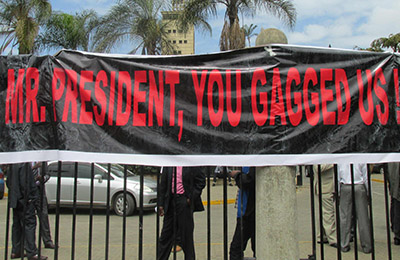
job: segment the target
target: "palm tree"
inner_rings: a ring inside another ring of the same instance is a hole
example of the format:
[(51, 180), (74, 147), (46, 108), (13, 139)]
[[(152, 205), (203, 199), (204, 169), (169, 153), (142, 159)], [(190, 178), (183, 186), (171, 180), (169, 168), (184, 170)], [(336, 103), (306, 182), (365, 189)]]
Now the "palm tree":
[(387, 38), (385, 37), (379, 38), (374, 40), (371, 44), (371, 49), (378, 49), (382, 51), (382, 48), (386, 48), (384, 49), (390, 48), (394, 51), (392, 52), (399, 52), (400, 50), (400, 33), (396, 33), (398, 34), (390, 34)]
[(103, 18), (95, 36), (95, 51), (104, 52), (109, 52), (117, 44), (129, 40), (135, 44), (130, 53), (135, 53), (141, 48), (141, 54), (150, 54), (148, 55), (161, 54), (162, 45), (166, 48), (172, 48), (166, 37), (167, 33), (165, 29), (166, 24), (162, 22), (161, 16), (161, 12), (166, 6), (166, 2), (162, 0), (123, 0), (113, 6), (107, 15)]
[(89, 51), (90, 50), (90, 41), (95, 29), (99, 22), (99, 19), (96, 12), (92, 10), (85, 10), (74, 15), (59, 12), (55, 13), (54, 12), (44, 27), (44, 31), (38, 36), (35, 44), (37, 49), (46, 50), (60, 48)]
[(5, 39), (0, 47), (0, 53), (4, 52), (7, 47), (11, 48), (18, 46), (19, 54), (25, 54), (32, 53), (35, 39), (38, 34), (40, 25), (44, 22), (44, 20), (50, 16), (51, 12), (51, 5), (48, 0), (0, 0), (0, 35)]
[(239, 25), (239, 12), (251, 16), (255, 15), (257, 10), (264, 10), (274, 15), (283, 20), (285, 24), (292, 28), (294, 27), (296, 19), (296, 11), (294, 6), (290, 0), (188, 0), (184, 6), (183, 13), (180, 18), (180, 24), (183, 30), (187, 29), (188, 25), (192, 24), (206, 31), (211, 32), (211, 27), (206, 21), (211, 17), (217, 17), (217, 10), (220, 5), (223, 5), (225, 9), (225, 20), (220, 39), (220, 50), (236, 49), (245, 47), (244, 32)]
[(251, 44), (251, 39), (253, 36), (257, 36), (259, 34), (254, 32), (254, 31), (257, 27), (257, 25), (251, 24), (249, 25), (251, 26), (245, 25), (244, 24), (243, 29), (244, 31), (245, 37), (248, 41), (248, 45), (250, 48)]

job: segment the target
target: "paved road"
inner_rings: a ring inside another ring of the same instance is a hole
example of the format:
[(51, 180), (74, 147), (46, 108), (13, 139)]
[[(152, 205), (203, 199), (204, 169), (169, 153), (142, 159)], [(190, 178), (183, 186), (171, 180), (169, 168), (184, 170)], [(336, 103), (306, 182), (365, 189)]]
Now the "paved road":
[[(386, 224), (384, 206), (383, 186), (380, 175), (373, 175), (373, 204), (374, 232), (376, 252), (376, 259), (388, 259), (386, 236)], [(312, 246), (309, 184), (305, 178), (304, 186), (297, 188), (298, 214), (298, 226), (300, 257), (306, 259), (312, 252)], [(223, 259), (224, 246), (223, 227), (223, 205), (218, 203), (223, 197), (223, 188), (220, 182), (217, 186), (211, 188), (210, 200), (214, 202), (211, 206), (211, 259)], [(89, 210), (79, 209), (77, 215), (75, 259), (80, 260), (88, 259), (89, 221)], [(95, 210), (93, 221), (94, 225), (92, 247), (92, 259), (105, 259), (106, 210)], [(63, 209), (60, 217), (59, 260), (71, 259), (72, 239), (72, 209)], [(143, 259), (155, 259), (156, 242), (156, 213), (147, 211), (144, 216)], [(110, 220), (109, 259), (122, 259), (122, 238), (123, 218), (111, 214)], [(195, 213), (195, 242), (197, 259), (203, 260), (207, 258), (207, 212)], [(139, 223), (139, 217), (136, 215), (126, 218), (126, 244), (125, 259), (138, 259)], [(6, 221), (6, 200), (2, 199), (0, 203), (0, 259), (4, 259), (4, 245)], [(229, 244), (235, 227), (236, 215), (234, 203), (229, 203), (228, 208), (228, 242)], [(325, 245), (324, 252), (326, 260), (336, 259), (337, 250)], [(233, 201), (236, 196), (237, 188), (228, 186), (228, 200)], [(400, 246), (394, 246), (392, 241), (393, 259), (400, 259)], [(354, 246), (350, 252), (342, 254), (342, 259), (355, 259)], [(359, 259), (372, 259), (372, 255), (365, 255), (359, 248), (358, 253)], [(54, 235), (55, 215), (53, 211), (50, 215), (51, 227)], [(53, 250), (43, 249), (42, 253), (53, 259)], [(318, 244), (317, 249), (317, 259), (320, 259), (320, 248)], [(183, 259), (183, 253), (177, 253), (177, 259)], [(249, 248), (246, 252), (246, 256), (251, 256), (252, 252)], [(206, 189), (203, 193), (203, 200), (207, 200)]]

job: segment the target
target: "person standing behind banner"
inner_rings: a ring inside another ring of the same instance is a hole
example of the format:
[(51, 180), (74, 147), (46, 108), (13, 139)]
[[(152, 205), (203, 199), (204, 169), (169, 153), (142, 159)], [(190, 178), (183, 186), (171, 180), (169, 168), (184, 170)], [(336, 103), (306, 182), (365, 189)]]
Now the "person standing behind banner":
[[(317, 233), (317, 239), (319, 243), (329, 243), (329, 245), (333, 247), (337, 247), (336, 225), (335, 216), (334, 195), (335, 191), (334, 184), (334, 164), (324, 164), (320, 166), (321, 172), (321, 203), (319, 204), (322, 208), (322, 216), (323, 230)], [(319, 190), (318, 169), (318, 165), (313, 165), (314, 179), (314, 193), (317, 198), (317, 201), (319, 201)], [(320, 236), (322, 232), (322, 238)], [(318, 227), (321, 225), (317, 225)]]
[[(38, 199), (36, 206), (37, 214), (39, 218), (40, 224), (39, 226), (41, 230), (41, 235), (45, 248), (51, 249), (55, 249), (55, 246), (52, 240), (51, 236), (49, 220), (48, 213), (48, 203), (46, 194), (45, 183), (51, 178), (47, 171), (47, 164), (39, 162), (35, 164), (32, 169), (35, 181), (38, 191), (39, 195), (42, 197)], [(45, 168), (43, 170), (43, 164)], [(40, 205), (40, 201), (42, 202)]]
[[(34, 180), (31, 165), (30, 163), (21, 163), (19, 164), (12, 164), (7, 179), (7, 184), (9, 191), (9, 205), (13, 210), (12, 239), (12, 248), (11, 259), (21, 258), (21, 257), (25, 256), (24, 249), (25, 249), (28, 260), (35, 260), (37, 259), (44, 260), (48, 258), (45, 256), (37, 257), (38, 250), (35, 243), (36, 217), (35, 212), (35, 204), (38, 199), (39, 194)], [(20, 240), (24, 237), (24, 242)], [(24, 248), (22, 248), (22, 244), (24, 244)]]
[[(197, 211), (204, 211), (204, 207), (201, 198), (201, 193), (205, 186), (205, 175), (199, 167), (165, 167), (161, 176), (161, 180), (159, 188), (158, 212), (160, 216), (164, 216), (163, 226), (159, 240), (158, 260), (168, 260), (175, 239), (179, 238), (180, 245), (182, 248), (185, 256), (185, 260), (195, 260), (195, 252), (193, 236), (194, 224), (193, 213)], [(174, 235), (174, 223), (176, 224), (175, 229), (176, 233)]]
[(235, 170), (230, 172), (230, 174), (235, 180), (236, 184), (239, 188), (237, 208), (238, 208), (237, 215), (237, 221), (235, 230), (230, 247), (230, 260), (239, 260), (243, 259), (244, 253), (249, 239), (251, 239), (251, 245), (254, 258), (255, 256), (255, 167), (242, 167), (242, 170)]
[[(355, 208), (356, 218), (360, 239), (362, 249), (364, 253), (368, 254), (372, 252), (372, 246), (370, 224), (370, 219), (368, 209), (369, 204), (368, 193), (368, 181), (367, 164), (354, 164), (354, 180)], [(341, 250), (347, 253), (350, 249), (350, 242), (352, 222), (353, 209), (351, 167), (350, 169), (351, 164), (338, 164), (338, 179), (340, 186), (340, 202), (339, 206), (340, 210), (341, 245)]]
[(394, 245), (400, 245), (400, 163), (388, 163), (388, 175), (389, 189), (391, 200), (391, 211), (392, 229), (394, 233)]

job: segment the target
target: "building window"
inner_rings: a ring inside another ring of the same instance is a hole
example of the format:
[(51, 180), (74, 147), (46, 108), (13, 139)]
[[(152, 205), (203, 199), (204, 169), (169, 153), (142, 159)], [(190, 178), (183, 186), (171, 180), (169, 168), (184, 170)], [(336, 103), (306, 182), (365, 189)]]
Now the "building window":
[(187, 40), (184, 40), (184, 44), (187, 44)]
[(179, 44), (182, 44), (182, 40), (179, 40)]
[(173, 44), (176, 44), (176, 40), (173, 40)]
[(173, 33), (176, 33), (176, 30), (173, 30)]
[(171, 30), (168, 30), (168, 33), (171, 33)]

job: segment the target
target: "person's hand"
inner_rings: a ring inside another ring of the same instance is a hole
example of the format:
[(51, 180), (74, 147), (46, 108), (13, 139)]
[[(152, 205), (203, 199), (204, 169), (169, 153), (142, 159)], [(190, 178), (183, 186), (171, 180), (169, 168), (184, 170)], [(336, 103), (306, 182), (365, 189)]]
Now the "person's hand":
[(164, 209), (161, 205), (158, 210), (159, 214), (159, 216), (164, 216)]
[(240, 174), (240, 170), (233, 170), (229, 172), (229, 174), (231, 177), (235, 177), (239, 172)]
[(189, 198), (187, 198), (187, 203), (190, 207), (191, 203), (191, 202)]

